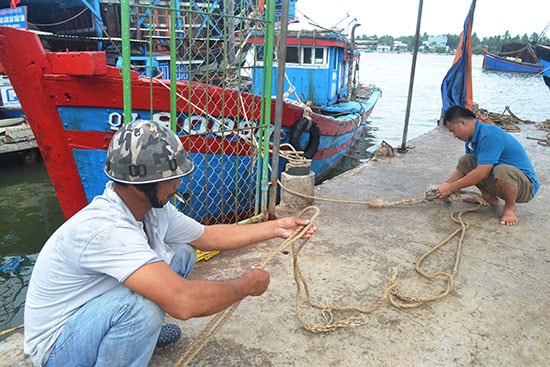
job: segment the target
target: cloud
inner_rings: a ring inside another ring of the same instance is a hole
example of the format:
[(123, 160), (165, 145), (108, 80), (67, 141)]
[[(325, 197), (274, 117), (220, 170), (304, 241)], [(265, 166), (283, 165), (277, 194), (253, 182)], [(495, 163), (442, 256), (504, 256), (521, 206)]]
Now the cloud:
[[(321, 0), (296, 0), (297, 14), (303, 26), (308, 24), (307, 16), (326, 28), (334, 27), (343, 28), (355, 18), (362, 26), (357, 30), (357, 34), (404, 36), (414, 35), (416, 30), (419, 2), (412, 0), (389, 0), (383, 1), (361, 0), (339, 0), (335, 1)], [(480, 37), (502, 35), (508, 30), (511, 36), (536, 33), (540, 34), (550, 21), (548, 14), (548, 0), (526, 0), (505, 6), (503, 0), (477, 0), (473, 31)], [(423, 5), (420, 32), (432, 35), (445, 34), (459, 34), (463, 27), (463, 23), (470, 6), (472, 0), (424, 0)]]

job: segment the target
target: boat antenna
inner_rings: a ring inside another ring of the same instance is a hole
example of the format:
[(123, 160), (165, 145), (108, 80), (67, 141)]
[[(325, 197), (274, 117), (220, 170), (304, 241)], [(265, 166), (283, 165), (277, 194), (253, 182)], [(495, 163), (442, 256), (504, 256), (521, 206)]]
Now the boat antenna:
[(344, 18), (343, 18), (334, 25), (333, 28), (337, 28), (339, 24), (340, 24), (350, 17), (349, 13), (346, 12), (346, 14)]
[[(334, 32), (335, 31), (334, 29), (330, 29), (319, 24), (314, 20), (302, 12), (298, 9), (295, 10), (300, 13), (304, 18), (308, 20), (308, 24), (312, 25), (313, 26), (322, 30), (330, 32)], [(339, 33), (341, 33), (340, 31)]]
[(550, 26), (550, 21), (544, 28), (540, 34), (538, 38), (537, 43), (538, 43), (542, 42), (546, 33)]

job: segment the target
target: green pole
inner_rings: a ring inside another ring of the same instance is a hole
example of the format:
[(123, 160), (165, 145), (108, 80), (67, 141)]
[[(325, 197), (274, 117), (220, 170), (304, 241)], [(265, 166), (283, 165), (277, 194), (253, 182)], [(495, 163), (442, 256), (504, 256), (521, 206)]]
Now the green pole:
[(177, 61), (177, 55), (176, 50), (177, 46), (176, 39), (176, 13), (177, 3), (179, 6), (179, 0), (171, 0), (170, 3), (171, 8), (170, 13), (170, 83), (170, 118), (171, 126), (172, 130), (176, 131), (177, 125)]
[(272, 170), (270, 182), (271, 182), (268, 205), (270, 218), (274, 218), (277, 194), (279, 173), (278, 171), (279, 163), (279, 150), (281, 138), (282, 113), (286, 63), (287, 38), (288, 32), (289, 0), (282, 0), (282, 9), (278, 39), (277, 79), (276, 90), (276, 99), (274, 121), (273, 143)]
[(121, 26), (122, 48), (122, 66), (123, 88), (124, 119), (124, 123), (128, 123), (132, 121), (132, 102), (131, 79), (131, 61), (130, 38), (130, 33), (129, 0), (121, 0)]
[[(261, 121), (262, 127), (262, 138), (261, 155), (262, 159), (259, 160), (261, 175), (261, 213), (266, 213), (267, 211), (269, 188), (269, 156), (270, 134), (271, 112), (272, 76), (273, 60), (274, 38), (274, 24), (275, 0), (267, 0), (266, 5), (264, 47), (263, 86), (262, 101), (263, 121)], [(279, 168), (273, 167), (274, 170)]]

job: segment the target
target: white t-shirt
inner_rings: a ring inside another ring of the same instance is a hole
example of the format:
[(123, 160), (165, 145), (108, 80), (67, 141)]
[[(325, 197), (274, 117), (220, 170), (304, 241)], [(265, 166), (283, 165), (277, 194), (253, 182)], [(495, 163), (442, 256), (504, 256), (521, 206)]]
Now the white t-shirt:
[(80, 307), (92, 299), (123, 283), (129, 276), (143, 265), (163, 260), (169, 264), (173, 256), (172, 244), (192, 243), (204, 233), (204, 226), (181, 213), (170, 203), (159, 209), (151, 209), (146, 215), (142, 222), (136, 220), (125, 204), (112, 188), (113, 183), (109, 182), (104, 192), (66, 222), (50, 237), (40, 252), (33, 270), (26, 298), (24, 318), (25, 327), (24, 352), (29, 355), (34, 364), (41, 366), (46, 362), (55, 342), (68, 318)]

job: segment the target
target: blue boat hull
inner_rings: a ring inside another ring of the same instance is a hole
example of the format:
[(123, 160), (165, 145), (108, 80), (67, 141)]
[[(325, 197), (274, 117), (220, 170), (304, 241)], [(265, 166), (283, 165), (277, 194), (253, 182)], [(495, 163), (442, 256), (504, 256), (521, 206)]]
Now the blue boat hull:
[[(122, 125), (124, 87), (119, 69), (107, 65), (105, 52), (45, 53), (37, 36), (31, 32), (0, 26), (0, 61), (4, 66), (30, 124), (65, 216), (70, 217), (103, 191), (107, 178), (103, 171), (107, 147), (113, 134)], [(272, 130), (275, 121), (274, 112), (265, 123), (262, 116), (263, 101), (259, 96), (197, 82), (177, 81), (173, 86), (180, 97), (176, 103), (176, 121), (171, 123), (170, 81), (142, 78), (135, 71), (131, 75), (132, 107), (133, 119), (152, 119), (171, 126), (180, 137), (185, 149), (194, 161), (195, 171), (187, 176), (179, 190), (180, 199), (175, 203), (183, 212), (204, 223), (232, 222), (257, 214), (259, 202), (268, 186), (258, 181), (270, 175), (258, 161), (268, 158), (258, 156), (259, 132), (266, 129)], [(381, 93), (377, 88), (360, 100), (332, 105), (330, 113), (309, 110), (304, 106), (288, 102), (283, 102), (281, 141), (288, 144), (292, 132), (296, 132), (297, 123), (306, 113), (317, 128), (317, 137), (302, 131), (297, 145), (306, 146), (309, 140), (318, 139), (318, 145), (312, 153), (312, 169), (318, 178), (324, 176), (347, 152), (363, 128)], [(285, 160), (281, 158), (278, 170), (283, 171)], [(19, 52), (21, 43), (26, 45), (25, 53)], [(270, 107), (275, 112), (275, 100)]]
[(541, 66), (536, 64), (516, 61), (487, 52), (484, 54), (483, 65), (483, 69), (486, 70), (523, 73), (531, 73), (535, 74), (541, 72)]
[(542, 71), (543, 77), (545, 83), (549, 88), (550, 90), (550, 46), (538, 45), (537, 45), (536, 49), (536, 53), (538, 57), (542, 67)]

